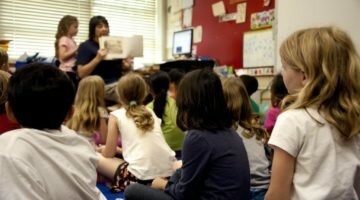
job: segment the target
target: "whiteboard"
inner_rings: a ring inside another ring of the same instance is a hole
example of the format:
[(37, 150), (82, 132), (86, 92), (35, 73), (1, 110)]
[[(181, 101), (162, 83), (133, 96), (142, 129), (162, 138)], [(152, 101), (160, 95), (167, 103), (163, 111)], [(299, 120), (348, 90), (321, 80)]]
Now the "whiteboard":
[(265, 29), (265, 30), (246, 32), (244, 33), (243, 48), (243, 68), (252, 67), (259, 67), (274, 66), (275, 61), (274, 52), (274, 42), (273, 38), (272, 29)]

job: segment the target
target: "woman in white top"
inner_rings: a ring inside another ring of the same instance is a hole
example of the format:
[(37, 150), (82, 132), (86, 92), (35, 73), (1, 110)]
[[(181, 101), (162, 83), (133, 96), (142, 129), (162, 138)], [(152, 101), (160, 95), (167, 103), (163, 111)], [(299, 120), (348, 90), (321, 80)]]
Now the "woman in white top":
[(278, 118), (268, 143), (274, 147), (274, 154), (270, 186), (265, 199), (269, 200), (296, 199), (311, 199), (322, 200), (326, 199), (349, 200), (359, 199), (360, 187), (359, 183), (360, 179), (360, 83), (360, 59), (350, 38), (345, 32), (333, 27), (323, 27), (301, 30), (296, 32), (286, 39), (280, 47), (280, 53), (283, 67), (282, 72), (285, 85), (290, 95), (284, 99), (284, 103), (290, 104)]
[[(172, 165), (175, 160), (175, 152), (171, 150), (166, 142), (161, 129), (161, 120), (157, 118), (153, 111), (142, 104), (147, 92), (147, 86), (145, 81), (140, 75), (133, 73), (128, 73), (118, 81), (117, 90), (122, 107), (110, 113), (108, 128), (108, 132), (106, 144), (102, 150), (102, 154), (99, 154), (100, 159), (98, 169), (99, 172), (110, 178), (113, 178), (112, 190), (116, 192), (120, 192), (124, 190), (126, 186), (133, 182), (137, 182), (145, 184), (151, 184), (152, 180), (157, 177), (169, 177), (173, 172)], [(124, 160), (119, 159), (114, 157), (117, 151), (117, 141), (119, 136), (121, 136), (122, 142), (122, 155)]]

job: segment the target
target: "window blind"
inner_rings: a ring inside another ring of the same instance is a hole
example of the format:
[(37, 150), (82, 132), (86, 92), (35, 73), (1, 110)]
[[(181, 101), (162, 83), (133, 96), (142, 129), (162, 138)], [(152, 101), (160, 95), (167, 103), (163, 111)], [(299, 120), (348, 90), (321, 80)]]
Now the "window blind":
[(43, 56), (54, 56), (55, 52), (54, 48), (55, 36), (58, 23), (64, 15), (72, 15), (77, 17), (79, 21), (79, 28), (78, 35), (74, 38), (78, 44), (86, 40), (88, 36), (88, 24), (91, 17), (97, 15), (101, 15), (107, 18), (110, 28), (110, 35), (117, 36), (143, 35), (144, 43), (144, 58), (137, 59), (137, 62), (154, 63), (161, 54), (162, 48), (156, 43), (163, 42), (158, 40), (162, 30), (157, 21), (158, 17), (157, 0), (59, 0), (0, 0), (0, 39), (4, 39), (11, 40), (8, 53), (11, 60), (16, 59), (26, 51), (28, 55), (32, 55), (38, 52)]
[(147, 63), (153, 63), (159, 50), (156, 47), (156, 36), (157, 32), (156, 25), (156, 0), (94, 0), (92, 6), (92, 15), (100, 15), (105, 16), (109, 23), (110, 35), (115, 36), (121, 36), (142, 35), (144, 43), (144, 57), (134, 60)]
[(8, 52), (10, 59), (16, 59), (25, 52), (29, 55), (32, 55), (39, 52), (41, 56), (54, 56), (55, 52), (54, 41), (58, 23), (64, 15), (72, 15), (77, 17), (79, 22), (79, 28), (78, 35), (74, 38), (78, 42), (86, 40), (88, 29), (88, 22), (91, 14), (90, 9), (91, 2), (82, 0), (25, 0), (0, 0), (0, 39), (6, 39), (11, 40)]

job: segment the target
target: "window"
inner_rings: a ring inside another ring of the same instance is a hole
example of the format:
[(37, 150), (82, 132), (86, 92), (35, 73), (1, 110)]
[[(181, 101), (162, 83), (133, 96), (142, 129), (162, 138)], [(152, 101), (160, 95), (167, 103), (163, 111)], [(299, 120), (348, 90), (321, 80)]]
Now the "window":
[(122, 36), (141, 35), (143, 36), (144, 46), (144, 55), (143, 59), (139, 58), (144, 62), (153, 62), (157, 52), (156, 47), (156, 42), (155, 38), (156, 34), (156, 1), (152, 0), (94, 0), (92, 7), (92, 15), (101, 15), (107, 18), (109, 25), (110, 31), (110, 35)]
[(39, 51), (41, 56), (54, 56), (55, 49), (54, 45), (58, 22), (65, 15), (69, 14), (77, 17), (79, 21), (79, 30), (78, 35), (76, 38), (77, 42), (85, 40), (87, 36), (88, 23), (90, 16), (90, 2), (78, 0), (58, 0), (54, 1), (44, 0), (29, 0), (25, 1), (19, 0), (0, 0), (0, 38), (11, 40), (8, 54), (11, 59), (16, 59), (26, 51), (28, 55), (32, 55)]
[(107, 18), (110, 28), (110, 34), (115, 36), (143, 35), (144, 39), (144, 58), (140, 59), (143, 62), (152, 63), (160, 59), (158, 55), (161, 50), (157, 42), (163, 42), (156, 39), (162, 30), (157, 23), (158, 10), (156, 4), (158, 0), (61, 0), (0, 0), (0, 39), (6, 39), (11, 40), (9, 51), (10, 60), (16, 59), (26, 51), (28, 55), (32, 55), (39, 51), (41, 56), (54, 56), (54, 44), (57, 25), (60, 19), (65, 15), (72, 15), (77, 17), (79, 21), (79, 29), (78, 34), (75, 39), (78, 44), (86, 40), (88, 36), (88, 24), (91, 17), (97, 15), (101, 15)]

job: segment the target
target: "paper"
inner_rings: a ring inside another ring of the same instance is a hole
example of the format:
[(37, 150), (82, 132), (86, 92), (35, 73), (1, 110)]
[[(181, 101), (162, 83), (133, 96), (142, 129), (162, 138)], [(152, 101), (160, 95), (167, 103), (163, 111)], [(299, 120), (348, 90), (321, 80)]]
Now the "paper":
[(107, 60), (117, 59), (121, 59), (126, 58), (130, 56), (135, 57), (142, 57), (143, 55), (143, 37), (139, 35), (135, 35), (137, 36), (128, 37), (114, 36), (106, 36), (99, 38), (99, 42), (100, 48), (104, 48), (108, 51), (104, 59)]
[(271, 27), (273, 23), (274, 19), (274, 9), (270, 9), (272, 10), (263, 11), (263, 12), (252, 13), (251, 16), (250, 28), (253, 29), (257, 29), (267, 27)]
[(241, 3), (237, 5), (237, 12), (236, 23), (244, 23), (246, 19), (246, 3)]
[(188, 8), (190, 9), (186, 9), (184, 10), (183, 19), (183, 25), (186, 27), (188, 27), (192, 25), (192, 8)]
[(237, 13), (228, 13), (230, 14), (226, 14), (220, 17), (219, 20), (221, 22), (232, 21), (236, 20), (237, 16)]
[(219, 2), (212, 4), (212, 11), (214, 16), (221, 16), (225, 14), (226, 14), (224, 2), (223, 1), (219, 1)]
[(182, 7), (183, 9), (190, 8), (193, 6), (194, 0), (182, 0), (183, 2), (182, 3)]
[(174, 13), (180, 11), (182, 8), (182, 4), (181, 0), (173, 0), (171, 1), (170, 2), (171, 8), (171, 12)]
[(193, 37), (193, 42), (196, 43), (200, 43), (202, 40), (202, 26), (198, 26), (194, 28)]

